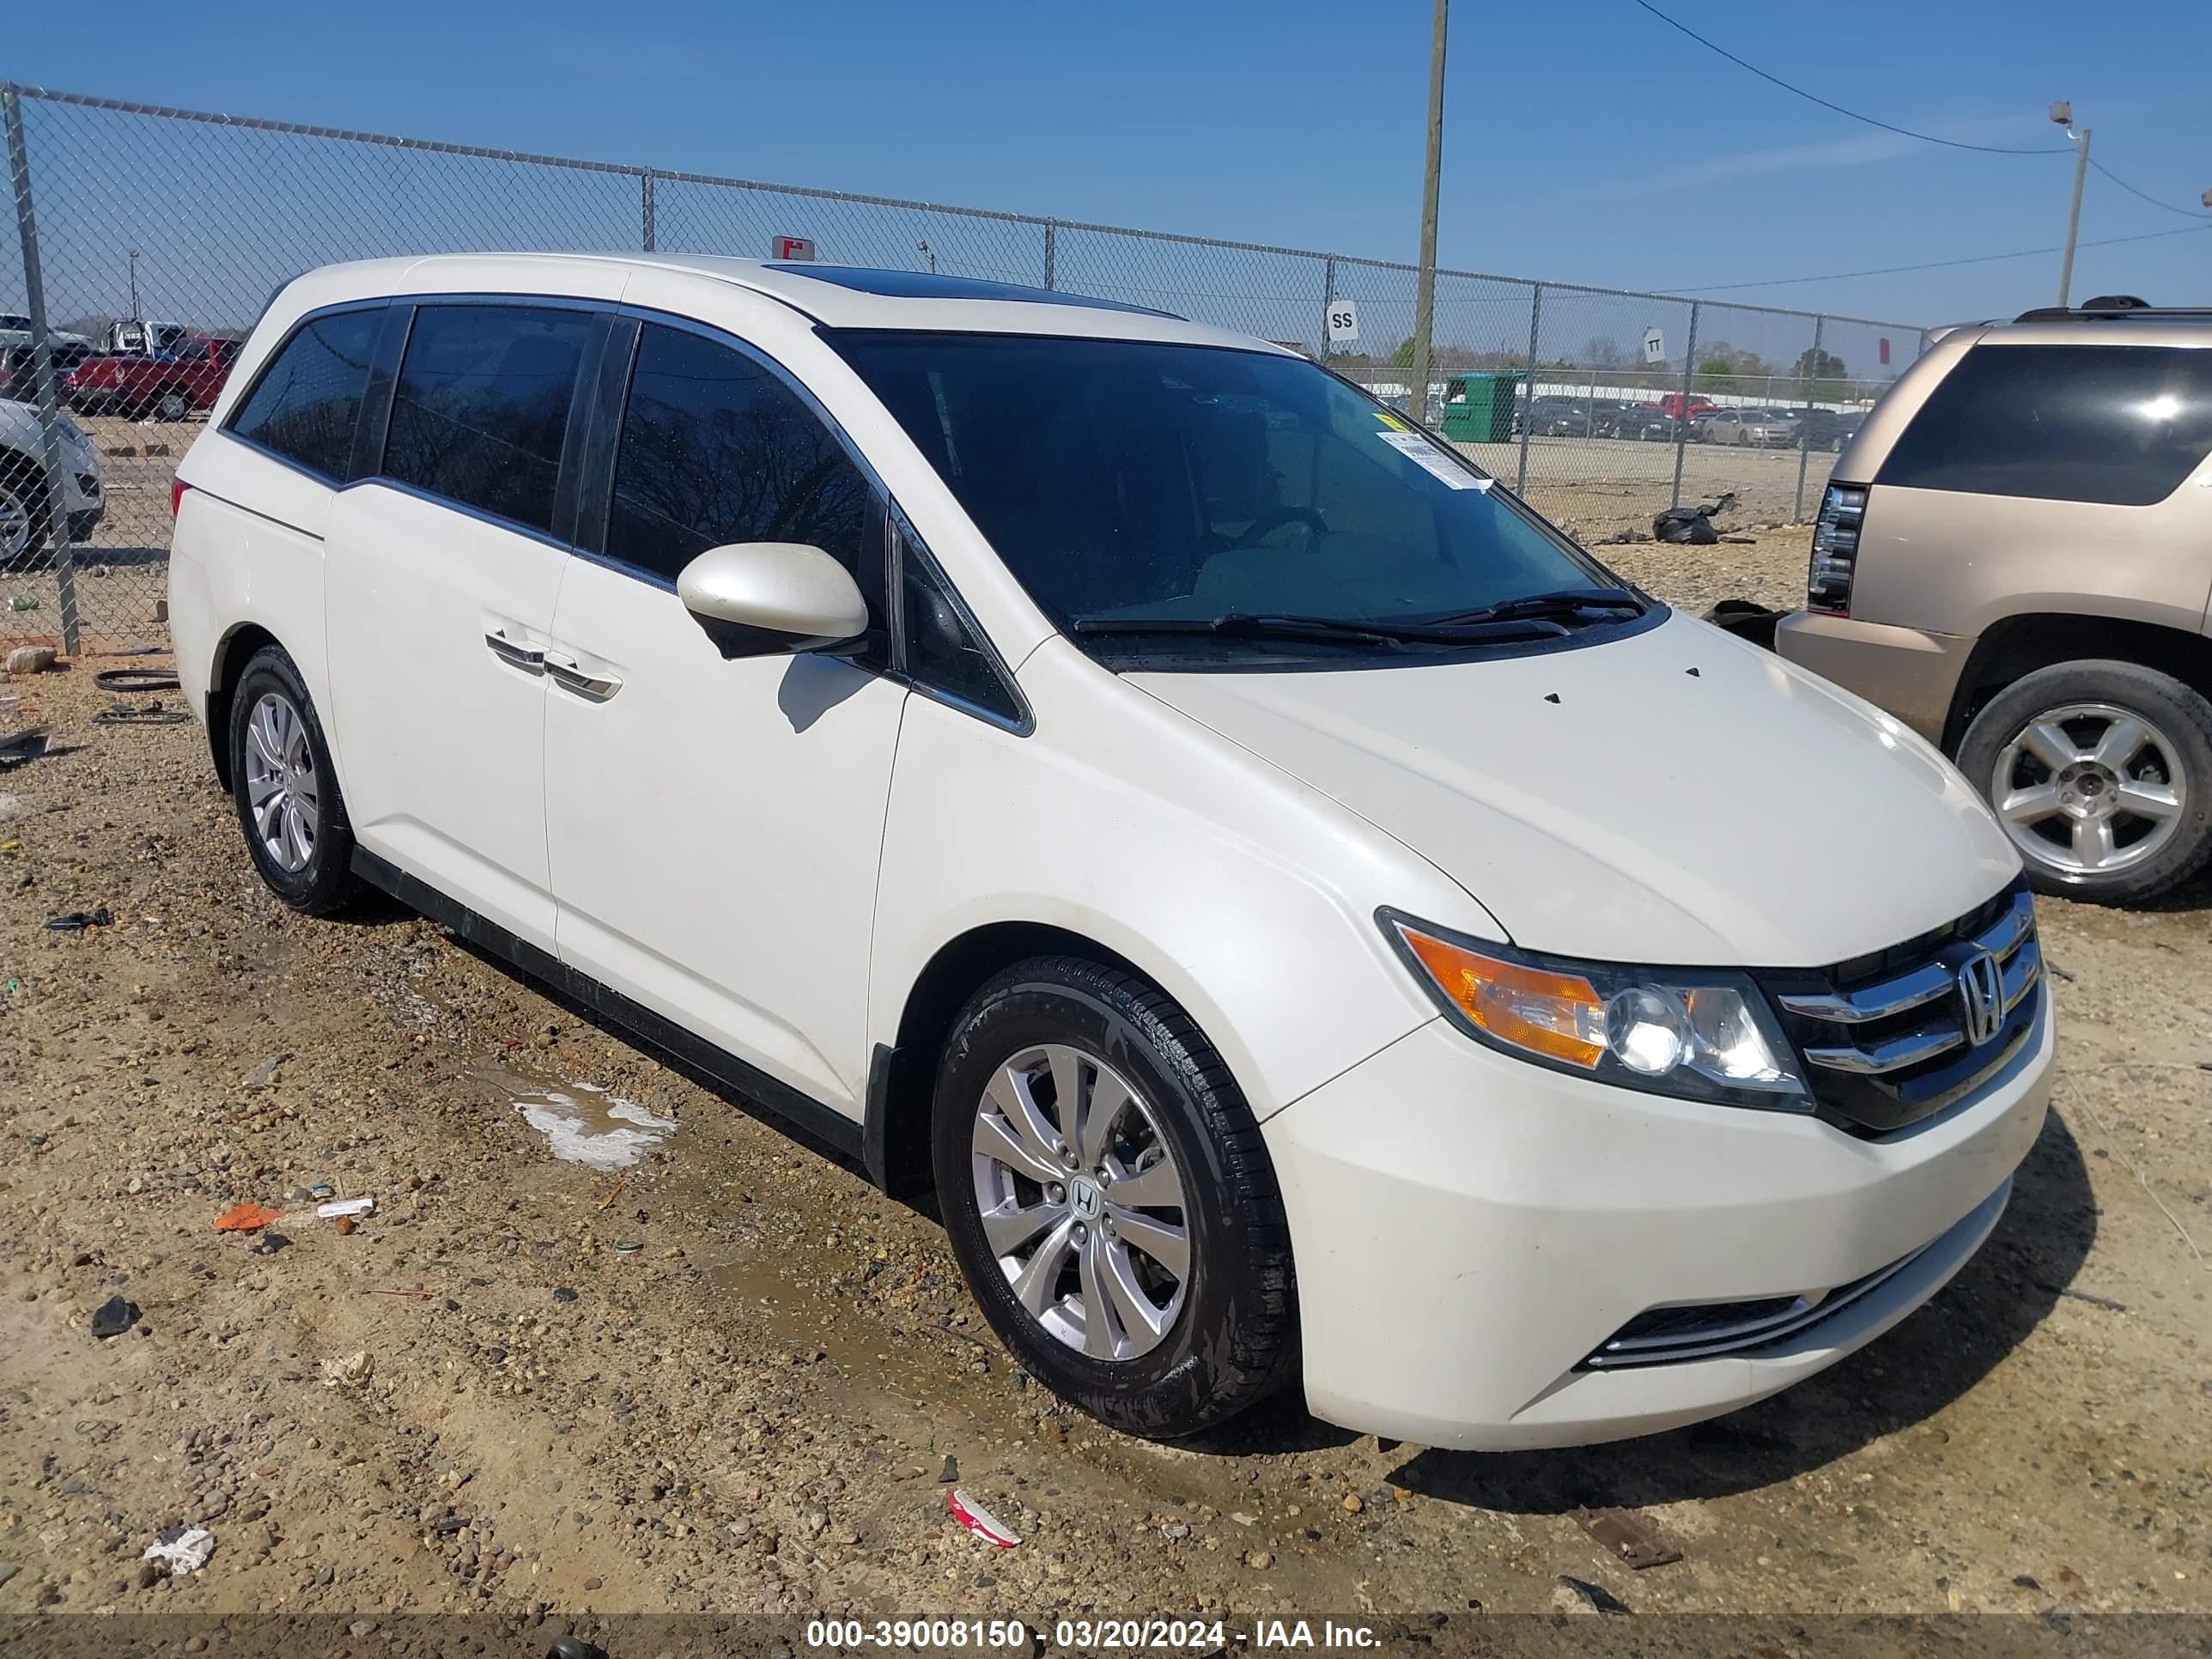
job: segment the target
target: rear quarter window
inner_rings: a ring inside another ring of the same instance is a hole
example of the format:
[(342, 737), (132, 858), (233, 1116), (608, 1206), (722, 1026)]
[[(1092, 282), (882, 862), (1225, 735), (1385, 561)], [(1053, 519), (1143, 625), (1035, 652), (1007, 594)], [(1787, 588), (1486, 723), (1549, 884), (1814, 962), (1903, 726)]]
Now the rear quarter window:
[(1928, 399), (1893, 447), (1875, 481), (1878, 485), (2140, 507), (2166, 500), (2212, 451), (2212, 349), (2138, 345), (2018, 346), (1982, 344), (1969, 351)]
[(304, 323), (277, 352), (230, 420), (231, 432), (334, 483), (346, 476), (376, 333), (384, 313), (381, 307), (329, 314)]

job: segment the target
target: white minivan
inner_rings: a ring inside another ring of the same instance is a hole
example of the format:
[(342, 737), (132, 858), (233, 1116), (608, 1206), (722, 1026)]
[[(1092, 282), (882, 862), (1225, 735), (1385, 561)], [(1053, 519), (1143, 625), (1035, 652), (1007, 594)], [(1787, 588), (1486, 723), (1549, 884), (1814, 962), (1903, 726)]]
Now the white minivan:
[(1623, 583), (1453, 450), (1294, 352), (1157, 312), (1058, 293), (902, 272), (672, 256), (486, 255), (364, 262), (303, 276), (271, 302), (179, 474), (169, 603), (179, 669), (262, 878), (297, 908), (328, 913), (369, 883), (854, 1156), (889, 1191), (930, 1187), (981, 1308), (1021, 1364), (1064, 1397), (1133, 1434), (1186, 1437), (1296, 1380), (1322, 1418), (1432, 1446), (1510, 1449), (1662, 1431), (1764, 1397), (1865, 1344), (1929, 1297), (1989, 1236), (2045, 1113), (2054, 1035), (2032, 907), (2012, 845), (1961, 777), (1899, 722)]

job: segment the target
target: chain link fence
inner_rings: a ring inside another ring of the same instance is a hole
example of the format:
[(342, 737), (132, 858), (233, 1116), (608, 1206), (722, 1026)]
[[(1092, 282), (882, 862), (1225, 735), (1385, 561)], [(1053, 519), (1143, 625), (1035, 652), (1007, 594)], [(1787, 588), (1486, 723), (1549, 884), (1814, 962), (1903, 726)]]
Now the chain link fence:
[[(496, 250), (686, 252), (769, 258), (775, 238), (807, 238), (824, 262), (920, 270), (1035, 285), (1150, 306), (1293, 346), (1441, 428), (1469, 454), (1585, 540), (1626, 532), (1676, 501), (1734, 492), (1744, 522), (1801, 520), (1826, 478), (1833, 438), (1923, 346), (1917, 327), (1440, 270), (1436, 279), (1432, 383), (1419, 396), (1409, 383), (1417, 268), (1387, 261), (209, 114), (1, 83), (14, 210), (0, 253), (0, 645), (48, 641), (75, 654), (163, 644), (171, 481), (241, 340), (278, 284), (323, 263), (398, 254)], [(1710, 444), (1700, 406), (1724, 411), (1793, 408), (1803, 422), (1789, 444), (1734, 421)], [(40, 342), (57, 372), (42, 378)]]

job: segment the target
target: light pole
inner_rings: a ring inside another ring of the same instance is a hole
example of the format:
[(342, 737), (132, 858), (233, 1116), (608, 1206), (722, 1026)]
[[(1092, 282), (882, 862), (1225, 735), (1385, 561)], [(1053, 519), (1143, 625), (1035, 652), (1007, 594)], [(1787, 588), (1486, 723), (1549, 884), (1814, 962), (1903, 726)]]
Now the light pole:
[(136, 268), (140, 251), (135, 247), (128, 249), (131, 319), (135, 322), (139, 321), (139, 305), (136, 276)]
[(2069, 302), (2072, 271), (2078, 234), (2080, 213), (2090, 150), (2091, 130), (2086, 126), (2075, 134), (2071, 126), (2070, 101), (2059, 100), (2050, 106), (2050, 120), (2065, 129), (2076, 151), (2076, 161), (2058, 290), (2058, 306), (2063, 309)]
[(1448, 0), (1434, 0), (1429, 91), (1425, 185), (1412, 368), (1413, 383), (1409, 405), (1416, 421), (1426, 425), (1431, 364), (1447, 28)]

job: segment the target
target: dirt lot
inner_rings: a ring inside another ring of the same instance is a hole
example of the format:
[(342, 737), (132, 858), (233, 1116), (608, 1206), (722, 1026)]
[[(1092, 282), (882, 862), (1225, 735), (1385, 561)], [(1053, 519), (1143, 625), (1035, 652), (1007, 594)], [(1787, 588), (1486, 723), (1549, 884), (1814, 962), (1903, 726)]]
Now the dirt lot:
[[(197, 728), (101, 726), (88, 664), (13, 685), (53, 733), (54, 751), (0, 781), (0, 1613), (284, 1611), (349, 1615), (357, 1652), (392, 1614), (471, 1608), (515, 1626), (626, 1613), (1405, 1614), (1425, 1641), (1611, 1600), (1635, 1611), (1761, 1614), (1764, 1646), (1663, 1626), (1687, 1650), (1824, 1651), (1806, 1621), (1830, 1614), (2212, 1613), (2212, 890), (2148, 915), (2043, 905), (2063, 1037), (2057, 1105), (1994, 1240), (1940, 1298), (1866, 1352), (1778, 1400), (1703, 1428), (1595, 1450), (1482, 1457), (1349, 1437), (1284, 1405), (1206, 1444), (1166, 1449), (1113, 1437), (1030, 1385), (988, 1335), (933, 1222), (396, 909), (329, 923), (292, 916), (252, 878)], [(1797, 531), (1747, 547), (1605, 549), (1628, 574), (1693, 605), (1728, 592), (1789, 603), (1802, 580)], [(1640, 1510), (1684, 1559), (1633, 1574), (1597, 1548), (1571, 1516), (1583, 1504)], [(186, 1577), (141, 1570), (145, 1544), (186, 1522), (215, 1534), (213, 1559)], [(942, 1473), (1025, 1540), (996, 1552), (947, 1521)], [(350, 1236), (312, 1215), (319, 1184), (378, 1201)], [(219, 1213), (248, 1200), (288, 1212), (260, 1237), (211, 1231)], [(94, 1311), (118, 1297), (137, 1310), (125, 1334), (95, 1338)], [(105, 907), (109, 925), (57, 933), (50, 915)], [(1954, 1628), (1934, 1649), (1985, 1651)]]

